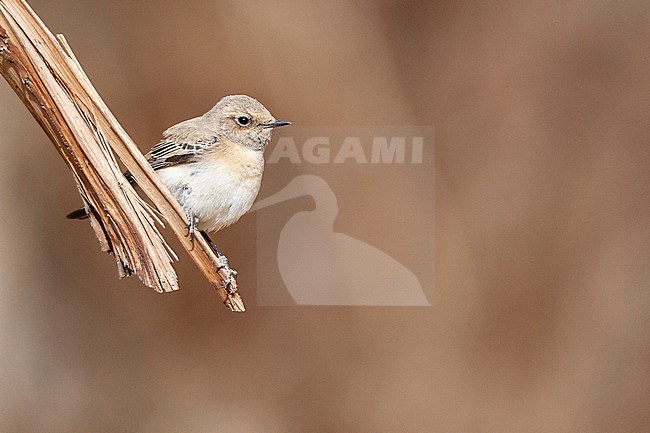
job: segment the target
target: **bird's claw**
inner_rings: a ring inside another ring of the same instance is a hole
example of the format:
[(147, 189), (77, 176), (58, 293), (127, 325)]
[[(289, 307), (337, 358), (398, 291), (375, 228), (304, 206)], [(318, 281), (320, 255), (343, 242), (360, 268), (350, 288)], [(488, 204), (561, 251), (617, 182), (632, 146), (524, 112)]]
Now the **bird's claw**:
[(226, 274), (226, 278), (224, 280), (224, 284), (218, 288), (224, 289), (228, 289), (228, 286), (231, 286), (233, 282), (235, 282), (238, 275), (238, 272), (230, 267), (227, 257), (222, 254), (218, 256), (221, 265), (217, 270), (222, 270), (223, 269)]
[(212, 250), (215, 254), (217, 258), (217, 271), (224, 270), (225, 276), (223, 285), (218, 286), (219, 289), (223, 289), (227, 291), (231, 295), (237, 292), (236, 288), (232, 283), (236, 283), (236, 279), (238, 275), (237, 271), (230, 267), (229, 262), (227, 258), (219, 249), (216, 245), (204, 231), (200, 231), (206, 241), (210, 246)]
[(187, 221), (186, 229), (188, 230), (188, 234), (190, 242), (191, 241), (193, 241), (194, 237), (200, 221), (198, 217), (194, 215), (189, 215)]

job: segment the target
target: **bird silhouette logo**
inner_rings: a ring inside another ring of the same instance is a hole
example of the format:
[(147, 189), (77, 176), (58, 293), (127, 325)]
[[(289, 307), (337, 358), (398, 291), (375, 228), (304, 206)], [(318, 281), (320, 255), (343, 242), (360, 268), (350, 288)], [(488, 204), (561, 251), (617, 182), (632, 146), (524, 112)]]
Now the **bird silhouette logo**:
[(314, 210), (297, 212), (286, 223), (280, 232), (277, 250), (277, 262), (280, 275), (291, 297), (299, 305), (395, 306), (430, 306), (419, 281), (413, 272), (385, 252), (365, 242), (345, 234), (335, 232), (333, 226), (339, 210), (335, 193), (323, 178), (310, 174), (296, 176), (280, 191), (255, 203), (249, 212), (255, 211), (302, 196), (312, 196), (316, 206)]

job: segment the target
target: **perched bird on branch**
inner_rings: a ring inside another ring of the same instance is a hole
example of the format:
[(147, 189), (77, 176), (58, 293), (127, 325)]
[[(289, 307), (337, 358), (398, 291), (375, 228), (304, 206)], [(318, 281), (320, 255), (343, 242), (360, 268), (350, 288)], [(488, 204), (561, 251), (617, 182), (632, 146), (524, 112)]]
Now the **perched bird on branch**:
[[(287, 121), (276, 120), (264, 106), (253, 98), (243, 95), (225, 96), (210, 110), (202, 116), (187, 120), (169, 128), (163, 134), (163, 139), (144, 156), (185, 211), (190, 239), (198, 229), (222, 260), (229, 274), (236, 272), (228, 267), (225, 257), (207, 235), (206, 231), (217, 231), (234, 223), (250, 209), (260, 189), (264, 166), (263, 152), (270, 141), (273, 128), (291, 124)], [(81, 208), (66, 216), (70, 219), (82, 219), (88, 216), (85, 209)], [(125, 175), (130, 182), (138, 182), (128, 171)]]

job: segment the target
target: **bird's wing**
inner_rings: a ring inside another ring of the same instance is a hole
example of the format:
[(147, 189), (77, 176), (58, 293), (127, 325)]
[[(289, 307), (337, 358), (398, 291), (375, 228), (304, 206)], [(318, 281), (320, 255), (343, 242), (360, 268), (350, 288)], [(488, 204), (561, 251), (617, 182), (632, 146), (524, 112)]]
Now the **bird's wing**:
[[(219, 147), (219, 138), (215, 132), (203, 125), (204, 121), (202, 117), (197, 117), (180, 123), (164, 131), (162, 140), (153, 147), (145, 156), (145, 157), (153, 169), (157, 170), (182, 163), (191, 163), (198, 155)], [(135, 177), (128, 171), (123, 174), (131, 184), (135, 181)]]
[(202, 118), (195, 118), (178, 124), (170, 128), (164, 132), (162, 140), (151, 149), (145, 156), (154, 170), (156, 170), (182, 163), (188, 163), (193, 161), (197, 156), (217, 147), (219, 144), (219, 138), (214, 131), (209, 129), (202, 125)]

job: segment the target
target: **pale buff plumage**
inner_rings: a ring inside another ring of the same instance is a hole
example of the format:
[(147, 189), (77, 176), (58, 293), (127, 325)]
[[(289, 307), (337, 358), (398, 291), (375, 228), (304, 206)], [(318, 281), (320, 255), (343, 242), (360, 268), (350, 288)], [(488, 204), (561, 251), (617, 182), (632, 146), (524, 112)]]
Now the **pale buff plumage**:
[(264, 166), (263, 152), (231, 143), (225, 145), (215, 146), (194, 162), (187, 164), (179, 164), (160, 169), (156, 172), (182, 206), (190, 219), (191, 214), (199, 220), (198, 228), (207, 231), (217, 231), (234, 223), (251, 208), (260, 188)]

